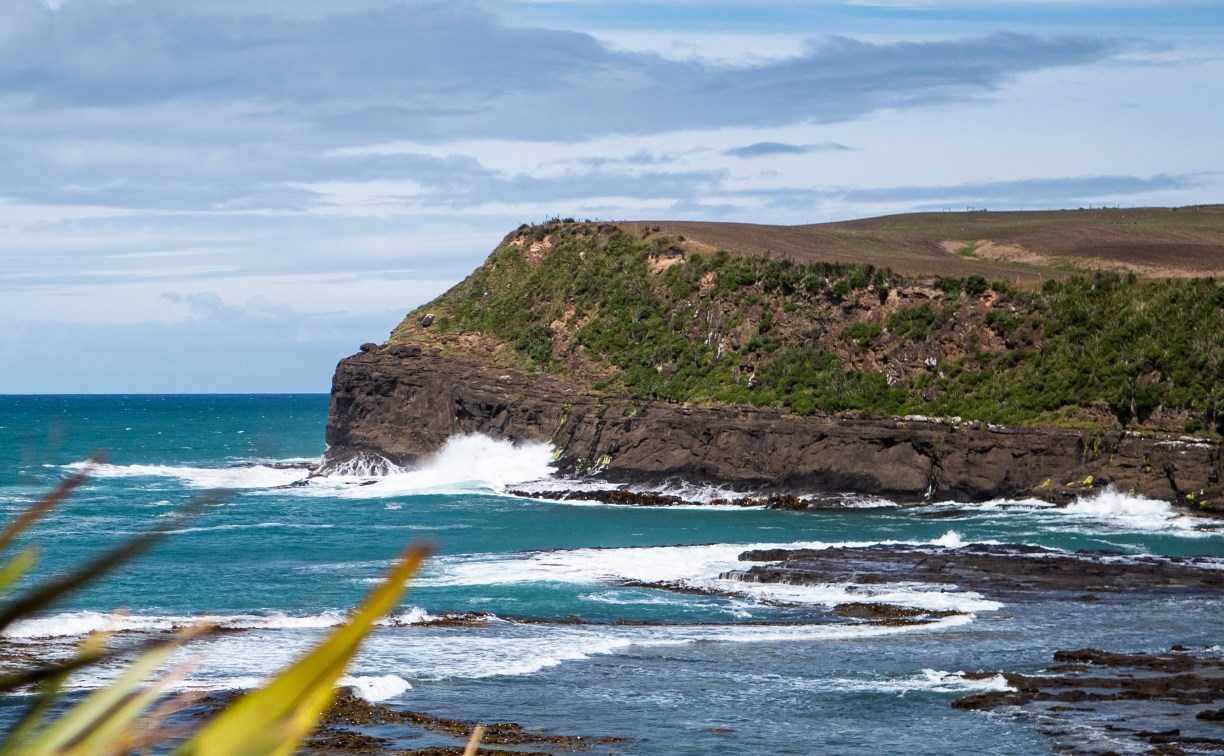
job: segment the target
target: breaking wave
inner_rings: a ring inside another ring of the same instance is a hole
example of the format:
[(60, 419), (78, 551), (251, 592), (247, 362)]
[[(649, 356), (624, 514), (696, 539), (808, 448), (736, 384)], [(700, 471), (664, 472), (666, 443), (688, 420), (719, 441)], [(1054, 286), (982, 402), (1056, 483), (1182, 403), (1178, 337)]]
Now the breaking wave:
[(1039, 500), (999, 500), (978, 504), (957, 504), (956, 509), (1007, 518), (1026, 518), (1038, 525), (1053, 531), (1074, 532), (1135, 533), (1164, 533), (1190, 538), (1219, 535), (1224, 529), (1224, 521), (1203, 518), (1189, 514), (1169, 502), (1121, 492), (1111, 485), (1101, 491), (1081, 497), (1063, 507)]
[[(166, 632), (204, 622), (229, 630), (327, 629), (343, 623), (348, 619), (346, 613), (334, 610), (308, 615), (293, 615), (282, 613), (221, 615), (135, 615), (90, 611), (86, 610), (18, 621), (3, 631), (2, 637), (17, 639), (42, 639), (76, 637), (99, 631), (118, 632)], [(427, 622), (435, 618), (420, 607), (412, 607), (378, 621), (383, 625), (409, 625)]]
[(1003, 675), (968, 675), (963, 672), (948, 672), (926, 668), (913, 676), (884, 679), (852, 679), (848, 678), (813, 681), (804, 681), (795, 686), (821, 690), (856, 691), (875, 691), (904, 695), (911, 692), (929, 692), (961, 694), (983, 692), (1002, 692), (1014, 690)]
[[(840, 546), (868, 546), (878, 542), (846, 543), (801, 542), (782, 544), (720, 544), (689, 546), (580, 549), (507, 555), (473, 555), (442, 557), (435, 561), (433, 573), (416, 581), (423, 586), (470, 586), (536, 583), (564, 583), (584, 585), (602, 585), (624, 583), (667, 584), (760, 602), (825, 606), (867, 601), (907, 606), (932, 611), (953, 611), (967, 613), (998, 610), (1003, 605), (974, 592), (949, 590), (945, 587), (918, 583), (869, 585), (846, 583), (798, 585), (747, 582), (719, 576), (744, 569), (745, 563), (737, 559), (745, 550), (773, 548), (822, 549)], [(950, 531), (936, 540), (914, 544), (956, 549), (964, 544), (957, 533)]]
[(107, 464), (93, 465), (87, 462), (80, 462), (66, 465), (66, 469), (75, 470), (89, 469), (92, 477), (104, 479), (113, 478), (172, 478), (180, 481), (189, 487), (203, 489), (250, 489), (271, 488), (288, 485), (303, 479), (307, 473), (308, 466), (302, 463), (292, 462), (269, 464), (248, 464), (223, 467), (204, 467), (161, 465), (121, 465)]
[(511, 486), (547, 478), (553, 474), (553, 447), (543, 443), (513, 443), (480, 435), (454, 436), (433, 456), (413, 468), (401, 468), (384, 459), (381, 463), (369, 459), (335, 467), (326, 475), (313, 478), (301, 489), (302, 493), (342, 498), (375, 498), (394, 497), (426, 492), (500, 492)]

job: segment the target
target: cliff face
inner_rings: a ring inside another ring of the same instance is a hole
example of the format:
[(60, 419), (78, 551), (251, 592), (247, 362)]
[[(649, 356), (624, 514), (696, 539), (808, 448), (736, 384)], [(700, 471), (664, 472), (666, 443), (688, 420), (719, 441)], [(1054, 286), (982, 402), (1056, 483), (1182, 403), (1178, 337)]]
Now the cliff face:
[(1108, 486), (1205, 510), (1224, 511), (1220, 444), (1163, 434), (992, 427), (984, 424), (829, 415), (800, 416), (772, 409), (744, 407), (699, 407), (596, 392), (557, 376), (488, 365), (407, 344), (367, 349), (341, 362), (335, 375), (327, 433), (327, 468), (336, 469), (354, 461), (381, 457), (397, 464), (410, 464), (438, 450), (451, 436), (473, 432), (514, 441), (548, 441), (556, 447), (558, 471), (570, 475), (593, 474), (615, 482), (661, 483), (678, 478), (774, 492), (875, 494), (899, 501), (979, 501), (1005, 497), (1036, 497), (1058, 503)]

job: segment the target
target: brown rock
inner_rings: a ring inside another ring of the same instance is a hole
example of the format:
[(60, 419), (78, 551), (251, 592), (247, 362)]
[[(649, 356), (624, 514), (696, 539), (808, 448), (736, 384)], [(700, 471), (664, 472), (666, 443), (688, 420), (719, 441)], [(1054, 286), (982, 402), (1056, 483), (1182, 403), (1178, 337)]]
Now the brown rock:
[(488, 366), (429, 350), (401, 346), (358, 354), (340, 362), (334, 378), (327, 434), (329, 465), (364, 454), (378, 454), (403, 465), (437, 451), (452, 436), (471, 432), (518, 441), (547, 441), (559, 448), (558, 469), (566, 474), (598, 474), (607, 480), (656, 484), (678, 478), (782, 494), (850, 492), (879, 495), (898, 501), (976, 501), (1008, 497), (1038, 497), (1061, 504), (1109, 485), (1204, 511), (1224, 503), (1224, 485), (1220, 484), (1221, 444), (1167, 435), (1057, 429), (982, 427), (978, 424), (856, 416), (796, 416), (775, 410), (738, 406), (709, 407), (638, 401), (625, 395), (592, 393), (556, 376)]

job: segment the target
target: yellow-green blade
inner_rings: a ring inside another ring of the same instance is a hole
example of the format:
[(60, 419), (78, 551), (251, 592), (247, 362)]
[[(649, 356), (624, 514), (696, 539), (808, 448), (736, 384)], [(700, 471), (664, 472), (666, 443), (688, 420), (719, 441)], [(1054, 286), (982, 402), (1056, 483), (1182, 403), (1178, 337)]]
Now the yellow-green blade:
[(428, 550), (423, 546), (413, 545), (402, 554), (381, 584), (373, 590), (347, 623), (335, 629), (325, 641), (262, 688), (244, 696), (215, 718), (178, 750), (179, 754), (215, 756), (262, 755), (267, 756), (292, 753), (300, 741), (315, 727), (319, 717), (332, 699), (335, 684), (373, 623), (398, 601), (405, 583), (418, 568)]
[(10, 586), (22, 577), (33, 565), (37, 560), (38, 550), (31, 545), (6, 562), (0, 570), (0, 594), (6, 592)]
[(0, 549), (6, 548), (11, 542), (65, 499), (76, 488), (86, 481), (92, 473), (94, 467), (104, 461), (102, 454), (95, 454), (84, 468), (59, 484), (54, 491), (48, 494), (11, 522), (0, 534)]
[(120, 677), (106, 686), (92, 693), (49, 726), (20, 745), (19, 753), (37, 756), (61, 753), (83, 742), (91, 742), (98, 732), (121, 733), (155, 700), (156, 694), (151, 696), (138, 690), (142, 682), (156, 671), (193, 632), (178, 637), (146, 652), (131, 663)]

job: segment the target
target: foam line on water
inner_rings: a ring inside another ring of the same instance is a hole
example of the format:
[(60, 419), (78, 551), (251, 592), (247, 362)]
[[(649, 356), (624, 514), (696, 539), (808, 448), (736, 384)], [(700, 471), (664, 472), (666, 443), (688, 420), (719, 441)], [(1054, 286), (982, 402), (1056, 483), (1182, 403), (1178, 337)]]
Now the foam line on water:
[[(944, 633), (972, 622), (969, 616), (955, 615), (927, 625), (891, 626), (852, 624), (610, 626), (523, 625), (495, 622), (483, 628), (384, 628), (370, 635), (354, 663), (354, 673), (341, 683), (352, 685), (372, 701), (404, 694), (415, 681), (525, 676), (562, 664), (639, 648), (679, 646), (697, 643), (751, 643), (830, 642), (907, 634)], [(195, 669), (176, 689), (204, 691), (249, 688), (262, 684), (270, 670), (281, 669), (318, 642), (320, 629), (285, 627), (273, 635), (268, 632), (224, 634), (206, 639), (176, 653), (168, 667), (191, 659)], [(70, 683), (76, 689), (92, 689), (108, 683), (120, 671), (115, 668), (88, 669)]]
[(623, 652), (633, 648), (680, 646), (698, 643), (758, 643), (825, 642), (911, 633), (942, 632), (967, 624), (971, 618), (957, 615), (928, 625), (890, 626), (846, 624), (748, 625), (675, 625), (631, 627), (595, 626), (513, 626), (496, 632), (464, 633), (461, 642), (427, 644), (398, 642), (390, 633), (372, 637), (367, 657), (379, 668), (404, 668), (413, 670), (412, 679), (479, 678), (529, 675), (560, 664)]
[(611, 581), (668, 582), (707, 578), (718, 573), (745, 568), (746, 563), (738, 560), (739, 554), (751, 550), (780, 549), (809, 549), (820, 550), (839, 547), (864, 547), (876, 545), (910, 545), (955, 548), (964, 545), (957, 531), (950, 531), (932, 541), (908, 541), (886, 540), (831, 542), (814, 541), (643, 547), (591, 548), (506, 554), (482, 554), (445, 556), (432, 560), (425, 576), (416, 581), (418, 585), (465, 586), (544, 582), (599, 584)]
[(1169, 502), (1121, 492), (1111, 485), (1101, 491), (1080, 497), (1062, 508), (1040, 500), (996, 500), (980, 504), (956, 505), (961, 509), (986, 513), (997, 513), (999, 517), (1027, 517), (1052, 530), (1093, 533), (1162, 533), (1194, 538), (1218, 536), (1224, 531), (1224, 522), (1210, 520), (1185, 513)]
[[(356, 663), (359, 670), (387, 670), (410, 681), (527, 676), (556, 666), (640, 648), (682, 646), (697, 643), (759, 643), (826, 642), (919, 633), (941, 633), (969, 624), (971, 618), (957, 615), (927, 625), (893, 626), (853, 624), (610, 626), (513, 625), (496, 623), (483, 629), (449, 628), (380, 631), (369, 637)], [(245, 668), (275, 669), (304, 648), (306, 644), (285, 644), (276, 649), (239, 635), (222, 638), (207, 653), (207, 663), (221, 665), (219, 672), (230, 678), (240, 675)], [(413, 638), (405, 639), (403, 632), (414, 632)]]
[[(277, 466), (258, 464), (245, 464), (226, 467), (203, 467), (141, 464), (125, 465), (102, 464), (91, 467), (91, 476), (102, 479), (113, 478), (174, 478), (193, 488), (208, 489), (224, 488), (233, 489), (249, 489), (270, 488), (287, 485), (303, 479), (307, 471), (298, 466)], [(66, 465), (65, 469), (74, 470), (84, 469), (89, 463), (80, 462)]]
[(205, 526), (189, 527), (164, 531), (168, 534), (184, 534), (210, 532), (276, 528), (299, 530), (332, 529), (335, 525), (328, 523), (295, 523), (273, 522), (263, 522), (261, 523), (234, 523), (212, 526)]
[[(336, 609), (308, 615), (293, 615), (277, 612), (265, 614), (205, 615), (132, 615), (84, 610), (19, 621), (4, 630), (2, 636), (13, 639), (39, 639), (76, 637), (99, 631), (125, 631), (148, 632), (168, 631), (201, 622), (208, 622), (223, 628), (237, 630), (291, 630), (331, 628), (347, 621), (347, 614)], [(420, 607), (411, 607), (378, 621), (383, 625), (406, 625), (426, 622), (435, 618)]]
[[(844, 603), (868, 601), (904, 605), (935, 611), (977, 612), (998, 610), (1003, 604), (985, 599), (975, 592), (948, 590), (947, 586), (914, 583), (873, 586), (850, 584), (789, 585), (776, 583), (752, 583), (718, 577), (724, 573), (746, 569), (748, 564), (737, 559), (742, 552), (756, 548), (822, 549), (839, 546), (869, 546), (880, 542), (837, 543), (803, 542), (782, 544), (719, 544), (690, 546), (581, 549), (510, 555), (475, 555), (442, 557), (434, 562), (426, 575), (416, 582), (423, 586), (475, 586), (532, 583), (562, 583), (592, 585), (627, 582), (672, 583), (760, 602), (831, 606)], [(915, 545), (957, 548), (964, 544), (957, 532), (950, 531), (940, 538)]]
[[(656, 494), (671, 496), (689, 503), (668, 505), (668, 510), (689, 509), (738, 511), (764, 509), (766, 505), (748, 506), (733, 504), (718, 506), (710, 503), (721, 499), (733, 501), (759, 495), (749, 491), (740, 491), (716, 485), (703, 484), (686, 481), (673, 481), (658, 485), (625, 485), (598, 480), (576, 479), (544, 479), (519, 485), (518, 489), (528, 494), (562, 491), (578, 494), (623, 490), (635, 493)], [(898, 506), (895, 502), (875, 496), (845, 493), (836, 496), (842, 509), (869, 509), (894, 508)], [(540, 497), (546, 503), (581, 506), (630, 507), (636, 506), (631, 504), (615, 504), (592, 499), (555, 499)], [(829, 494), (819, 494), (814, 498), (827, 499), (831, 498)]]
[[(956, 693), (1001, 692), (1014, 690), (1003, 675), (997, 674), (984, 676), (978, 675), (971, 676), (961, 671), (950, 672), (926, 668), (916, 674), (893, 678), (849, 678), (815, 679), (804, 678), (780, 679), (791, 688), (809, 691), (879, 692), (903, 696), (912, 692)], [(762, 684), (778, 684), (779, 678), (764, 678), (754, 675), (739, 675), (736, 680), (747, 685)]]

